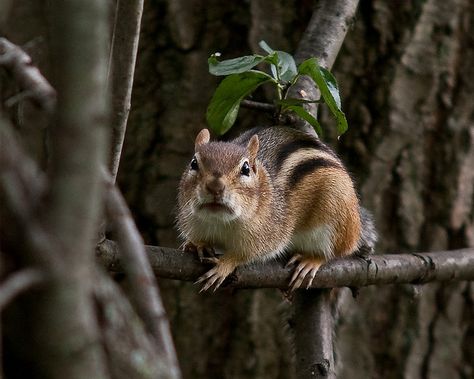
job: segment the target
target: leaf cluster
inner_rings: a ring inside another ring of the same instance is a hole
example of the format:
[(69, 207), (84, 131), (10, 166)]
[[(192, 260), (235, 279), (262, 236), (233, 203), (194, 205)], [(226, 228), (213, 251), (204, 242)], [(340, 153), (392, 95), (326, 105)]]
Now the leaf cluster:
[[(320, 102), (316, 99), (305, 99), (288, 97), (290, 88), (296, 83), (301, 76), (306, 75), (312, 78), (323, 99), (337, 122), (338, 135), (344, 134), (348, 127), (347, 121), (342, 109), (338, 85), (336, 80), (329, 70), (319, 65), (317, 58), (309, 58), (297, 66), (293, 56), (283, 51), (274, 50), (264, 41), (260, 41), (259, 46), (265, 51), (266, 55), (255, 54), (226, 60), (218, 61), (219, 53), (212, 54), (208, 60), (210, 74), (227, 77), (217, 87), (208, 107), (206, 117), (210, 128), (219, 135), (223, 134), (231, 128), (237, 117), (241, 102), (263, 84), (269, 84), (275, 87), (278, 98), (274, 100), (277, 111), (280, 115), (293, 111), (297, 116), (303, 119), (313, 126), (318, 134), (322, 136), (322, 129), (317, 119), (304, 108), (304, 104)], [(270, 73), (255, 69), (261, 62), (270, 65)]]

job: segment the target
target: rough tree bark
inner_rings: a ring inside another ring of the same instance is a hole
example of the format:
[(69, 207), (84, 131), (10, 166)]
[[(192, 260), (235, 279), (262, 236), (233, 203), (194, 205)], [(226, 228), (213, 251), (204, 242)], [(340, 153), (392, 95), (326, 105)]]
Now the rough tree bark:
[[(344, 85), (343, 94), (354, 126), (353, 138), (347, 140), (340, 150), (360, 180), (362, 197), (369, 208), (374, 210), (382, 236), (378, 251), (408, 251), (412, 249), (434, 250), (473, 245), (474, 123), (473, 83), (469, 78), (473, 76), (474, 18), (473, 2), (467, 1), (440, 1), (430, 0), (417, 5), (406, 3), (400, 7), (389, 4), (362, 4), (361, 17), (346, 43), (335, 74)], [(357, 307), (349, 298), (343, 305), (344, 315), (338, 333), (341, 350), (341, 377), (365, 378), (368, 371), (385, 378), (467, 378), (473, 373), (473, 307), (474, 288), (471, 282), (452, 285), (434, 284), (423, 287), (421, 295), (413, 299), (413, 288), (402, 287), (369, 289), (362, 291)], [(358, 340), (360, 354), (355, 357), (350, 348)], [(362, 168), (355, 163), (360, 161), (368, 163)], [(374, 346), (391, 346), (379, 351)], [(372, 327), (361, 329), (361, 322)]]

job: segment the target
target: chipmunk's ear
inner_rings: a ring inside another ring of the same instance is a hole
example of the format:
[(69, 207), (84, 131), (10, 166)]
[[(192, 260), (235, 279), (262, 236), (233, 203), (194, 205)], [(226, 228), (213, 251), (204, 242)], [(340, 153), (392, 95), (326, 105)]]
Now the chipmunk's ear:
[(210, 134), (208, 130), (209, 129), (202, 129), (198, 134), (196, 137), (195, 142), (195, 148), (196, 150), (198, 146), (209, 143), (210, 138)]
[(249, 158), (253, 164), (254, 160), (255, 161), (258, 151), (259, 147), (259, 140), (257, 135), (253, 135), (250, 140), (247, 146), (247, 149), (249, 153)]

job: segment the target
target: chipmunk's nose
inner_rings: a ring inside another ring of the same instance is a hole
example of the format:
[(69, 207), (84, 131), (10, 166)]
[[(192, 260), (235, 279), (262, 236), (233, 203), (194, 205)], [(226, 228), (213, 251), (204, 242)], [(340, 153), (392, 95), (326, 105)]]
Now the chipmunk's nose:
[(222, 196), (225, 188), (225, 185), (222, 179), (218, 178), (213, 178), (213, 179), (207, 182), (206, 184), (206, 188), (209, 193), (213, 195), (218, 197)]

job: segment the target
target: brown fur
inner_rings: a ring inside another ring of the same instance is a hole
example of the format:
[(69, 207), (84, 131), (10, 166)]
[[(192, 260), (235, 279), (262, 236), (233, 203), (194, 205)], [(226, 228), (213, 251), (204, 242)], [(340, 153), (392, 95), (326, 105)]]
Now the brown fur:
[[(237, 266), (270, 258), (281, 253), (293, 245), (297, 251), (301, 266), (312, 268), (313, 278), (320, 264), (330, 258), (350, 254), (357, 249), (361, 231), (358, 199), (351, 180), (342, 163), (328, 147), (312, 137), (292, 129), (275, 127), (246, 133), (232, 142), (209, 142), (208, 130), (201, 131), (196, 138), (195, 147), (198, 170), (187, 169), (181, 179), (178, 201), (179, 212), (177, 222), (182, 235), (188, 242), (197, 245), (207, 244), (222, 249), (224, 254), (213, 269), (200, 279), (205, 283), (204, 289), (219, 286), (224, 278)], [(296, 272), (294, 278), (296, 286), (300, 286), (305, 277)], [(249, 175), (243, 174), (247, 163), (251, 169)]]

